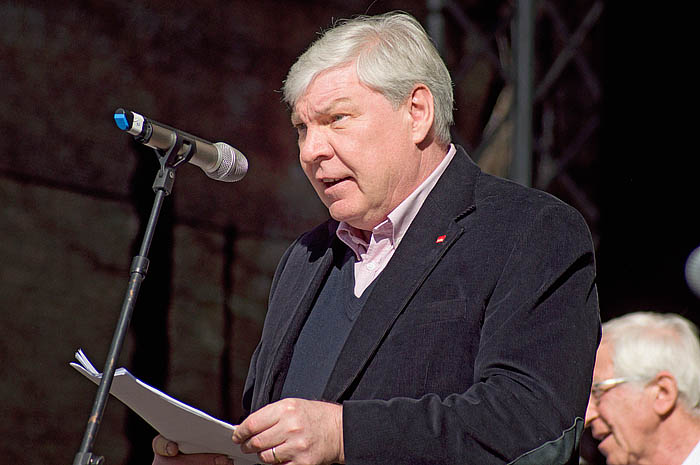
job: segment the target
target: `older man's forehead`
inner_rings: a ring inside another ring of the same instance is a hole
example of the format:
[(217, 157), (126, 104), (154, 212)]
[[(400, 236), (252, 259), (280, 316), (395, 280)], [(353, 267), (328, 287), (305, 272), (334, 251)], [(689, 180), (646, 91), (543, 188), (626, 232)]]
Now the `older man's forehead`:
[(604, 339), (603, 339), (597, 351), (594, 370), (594, 382), (598, 382), (611, 377), (614, 376), (614, 372), (613, 357), (614, 353), (612, 344)]
[(353, 63), (348, 63), (343, 65), (326, 69), (317, 74), (308, 85), (297, 101), (292, 109), (292, 118), (299, 117), (300, 112), (299, 107), (302, 106), (314, 110), (314, 113), (322, 114), (328, 111), (331, 106), (345, 100), (349, 100), (349, 94), (358, 87), (367, 87), (360, 82), (355, 69)]

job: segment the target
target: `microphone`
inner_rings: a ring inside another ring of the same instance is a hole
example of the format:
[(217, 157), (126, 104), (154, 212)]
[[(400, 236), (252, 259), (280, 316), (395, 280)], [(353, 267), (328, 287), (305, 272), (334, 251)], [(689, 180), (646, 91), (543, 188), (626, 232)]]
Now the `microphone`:
[(700, 246), (690, 253), (686, 261), (685, 268), (685, 276), (688, 287), (692, 290), (697, 297), (700, 298)]
[[(195, 152), (188, 161), (202, 169), (208, 177), (219, 181), (232, 182), (241, 180), (248, 171), (248, 161), (242, 153), (228, 144), (221, 142), (212, 143), (187, 133), (145, 117), (137, 113), (120, 108), (115, 110), (114, 117), (116, 123), (119, 128), (133, 135), (135, 140), (155, 149), (166, 150), (170, 148), (175, 141), (176, 134), (195, 144)], [(177, 155), (185, 154), (187, 147), (184, 143)]]

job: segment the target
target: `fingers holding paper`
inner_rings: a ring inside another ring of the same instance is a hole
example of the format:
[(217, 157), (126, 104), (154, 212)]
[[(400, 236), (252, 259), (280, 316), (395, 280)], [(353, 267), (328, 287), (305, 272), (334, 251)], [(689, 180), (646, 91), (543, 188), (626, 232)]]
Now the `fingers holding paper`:
[(234, 465), (234, 461), (223, 455), (215, 454), (180, 454), (177, 443), (171, 441), (158, 434), (152, 441), (152, 446), (154, 453), (154, 459), (151, 465)]
[(281, 463), (293, 465), (344, 463), (342, 424), (342, 406), (333, 403), (288, 398), (268, 405), (250, 415), (236, 429), (233, 435), (233, 441), (241, 446), (242, 451), (248, 453), (257, 453), (261, 461), (270, 464), (277, 464)]

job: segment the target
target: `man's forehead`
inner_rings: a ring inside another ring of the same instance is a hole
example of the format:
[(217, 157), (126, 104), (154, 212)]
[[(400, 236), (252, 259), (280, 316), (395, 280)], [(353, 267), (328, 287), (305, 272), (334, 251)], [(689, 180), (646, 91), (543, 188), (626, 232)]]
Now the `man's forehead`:
[(358, 92), (371, 90), (359, 80), (354, 64), (353, 62), (321, 71), (313, 78), (292, 109), (291, 117), (293, 122), (298, 121), (304, 117), (311, 117), (316, 114), (324, 114), (333, 110), (336, 106), (351, 102)]
[(614, 353), (612, 344), (604, 339), (603, 339), (598, 349), (595, 364), (595, 373), (596, 377), (609, 377), (613, 375), (614, 368), (613, 359)]

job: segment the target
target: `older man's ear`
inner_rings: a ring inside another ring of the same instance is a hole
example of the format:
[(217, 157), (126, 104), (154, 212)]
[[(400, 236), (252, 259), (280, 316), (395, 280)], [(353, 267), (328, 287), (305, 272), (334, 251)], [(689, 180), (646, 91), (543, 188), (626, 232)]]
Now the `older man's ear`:
[(654, 398), (652, 402), (655, 413), (661, 417), (665, 417), (674, 410), (677, 404), (679, 394), (676, 379), (670, 372), (663, 371), (658, 373), (651, 383), (652, 385)]

